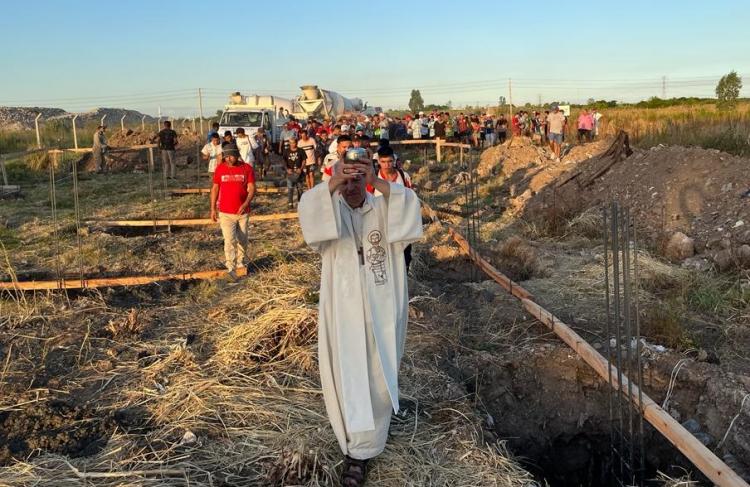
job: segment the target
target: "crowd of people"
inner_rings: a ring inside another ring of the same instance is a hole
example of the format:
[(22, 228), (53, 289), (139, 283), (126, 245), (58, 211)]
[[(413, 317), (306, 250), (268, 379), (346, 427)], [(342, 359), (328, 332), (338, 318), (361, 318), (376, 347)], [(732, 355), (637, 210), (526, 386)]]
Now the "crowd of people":
[[(395, 139), (440, 139), (467, 143), (479, 148), (505, 142), (509, 128), (514, 136), (530, 136), (543, 144), (547, 142), (558, 160), (569, 120), (557, 105), (545, 113), (520, 111), (508, 119), (503, 115), (452, 115), (446, 112), (420, 113), (399, 118), (384, 115), (342, 117), (335, 121), (310, 119), (302, 123), (290, 117), (284, 125), (276, 144), (262, 127), (251, 135), (241, 128), (219, 134), (219, 124), (213, 124), (201, 153), (211, 175), (210, 218), (219, 223), (224, 241), (224, 254), (229, 280), (237, 281), (239, 269), (248, 267), (249, 214), (256, 191), (256, 170), (263, 179), (270, 174), (272, 159), (283, 161), (289, 208), (297, 207), (303, 236), (308, 245), (321, 254), (322, 265), (319, 302), (318, 355), (323, 397), (330, 423), (344, 457), (341, 482), (346, 487), (364, 486), (370, 460), (385, 450), (392, 413), (399, 410), (398, 372), (404, 349), (408, 311), (408, 271), (411, 258), (411, 244), (422, 237), (421, 206), (410, 179), (389, 141)], [(165, 177), (174, 177), (174, 155), (178, 140), (168, 120), (157, 135)], [(584, 110), (577, 120), (579, 142), (595, 137), (600, 115)], [(106, 148), (103, 126), (95, 139), (94, 146)]]
[(223, 237), (225, 258), (230, 280), (237, 280), (239, 267), (246, 267), (250, 207), (255, 195), (255, 168), (268, 172), (272, 152), (279, 152), (285, 168), (290, 209), (297, 201), (300, 224), (305, 241), (321, 255), (322, 264), (319, 305), (318, 339), (321, 386), (328, 417), (344, 457), (341, 484), (347, 487), (364, 486), (369, 460), (385, 449), (392, 413), (399, 411), (398, 372), (404, 349), (408, 311), (407, 275), (411, 258), (411, 244), (422, 236), (421, 204), (411, 187), (411, 181), (387, 138), (380, 137), (376, 148), (370, 145), (371, 136), (364, 125), (358, 125), (355, 119), (341, 119), (335, 124), (310, 120), (303, 124), (291, 118), (285, 125), (276, 148), (261, 129), (250, 138), (240, 129), (219, 135), (217, 125), (213, 126), (202, 152), (212, 174), (210, 206), (212, 220), (219, 222)]

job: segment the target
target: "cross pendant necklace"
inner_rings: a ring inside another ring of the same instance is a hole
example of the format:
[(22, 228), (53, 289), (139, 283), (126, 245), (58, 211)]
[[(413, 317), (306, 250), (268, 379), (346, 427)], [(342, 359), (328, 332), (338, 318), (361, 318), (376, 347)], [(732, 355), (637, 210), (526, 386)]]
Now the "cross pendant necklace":
[(351, 213), (349, 213), (349, 217), (355, 242), (357, 245), (357, 252), (359, 259), (359, 263), (361, 266), (365, 266), (363, 246), (362, 243), (362, 239), (359, 233), (356, 228), (355, 219)]

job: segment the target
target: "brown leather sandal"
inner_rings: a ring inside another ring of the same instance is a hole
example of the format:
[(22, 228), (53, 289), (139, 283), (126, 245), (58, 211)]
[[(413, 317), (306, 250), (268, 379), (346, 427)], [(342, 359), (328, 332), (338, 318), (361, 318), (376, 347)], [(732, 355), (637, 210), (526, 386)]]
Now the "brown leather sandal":
[(359, 487), (363, 486), (367, 475), (367, 470), (368, 460), (360, 460), (352, 458), (348, 456), (345, 456), (344, 465), (342, 473), (342, 487)]

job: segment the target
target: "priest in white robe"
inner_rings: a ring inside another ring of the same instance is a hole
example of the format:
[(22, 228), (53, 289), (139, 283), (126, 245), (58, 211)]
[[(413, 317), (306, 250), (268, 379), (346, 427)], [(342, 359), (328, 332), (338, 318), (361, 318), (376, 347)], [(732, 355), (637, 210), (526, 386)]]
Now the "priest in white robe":
[[(370, 160), (363, 159), (355, 163), (336, 162), (331, 179), (304, 193), (298, 209), (304, 240), (322, 255), (318, 335), (319, 368), (326, 410), (344, 457), (343, 486), (362, 485), (366, 472), (366, 461), (384, 451), (392, 412), (399, 412), (398, 371), (404, 348), (408, 310), (408, 290), (403, 248), (422, 237), (421, 204), (412, 189), (377, 178)], [(376, 197), (366, 191), (368, 183), (382, 194)]]

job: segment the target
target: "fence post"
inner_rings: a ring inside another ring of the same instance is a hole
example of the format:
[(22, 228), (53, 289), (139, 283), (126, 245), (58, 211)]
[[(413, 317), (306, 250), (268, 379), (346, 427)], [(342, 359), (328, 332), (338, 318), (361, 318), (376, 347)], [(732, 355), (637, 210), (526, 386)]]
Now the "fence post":
[(38, 121), (42, 114), (38, 113), (34, 120), (35, 126), (37, 144), (37, 148), (41, 149), (41, 142)]
[(441, 138), (437, 138), (435, 142), (436, 152), (436, 160), (439, 164), (442, 160), (442, 140)]
[(76, 119), (77, 119), (79, 115), (77, 114), (76, 113), (73, 117), (72, 121), (72, 125), (74, 142), (74, 147), (77, 151), (78, 147), (77, 132), (76, 123)]

